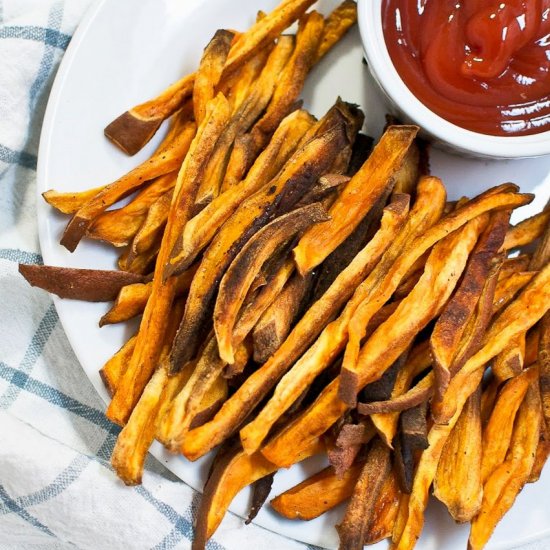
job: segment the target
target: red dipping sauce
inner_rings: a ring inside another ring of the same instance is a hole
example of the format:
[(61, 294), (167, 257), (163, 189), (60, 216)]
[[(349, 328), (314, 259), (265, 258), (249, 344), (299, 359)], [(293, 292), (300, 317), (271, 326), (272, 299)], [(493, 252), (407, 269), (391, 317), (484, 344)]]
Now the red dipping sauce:
[(383, 0), (382, 15), (386, 44), (397, 72), (411, 91), (423, 104), (446, 120), (464, 128), (488, 135), (513, 136), (539, 133), (550, 129), (550, 0), (401, 0)]

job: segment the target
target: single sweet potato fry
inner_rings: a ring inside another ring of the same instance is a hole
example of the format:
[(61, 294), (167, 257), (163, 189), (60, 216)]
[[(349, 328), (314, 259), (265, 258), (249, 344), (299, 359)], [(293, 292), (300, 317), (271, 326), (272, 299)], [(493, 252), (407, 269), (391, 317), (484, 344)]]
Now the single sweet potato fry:
[(48, 204), (60, 212), (66, 214), (73, 214), (96, 195), (103, 190), (105, 186), (100, 186), (98, 187), (78, 192), (68, 192), (64, 193), (53, 190), (49, 190), (41, 194)]
[(111, 397), (114, 394), (120, 378), (132, 356), (136, 340), (136, 336), (134, 335), (106, 362), (99, 372), (102, 379)]
[(340, 477), (335, 473), (334, 469), (330, 466), (308, 478), (299, 484), (289, 489), (272, 500), (271, 505), (277, 513), (289, 519), (311, 520), (319, 516), (343, 502), (351, 496), (364, 464), (363, 460), (351, 465)]
[(336, 526), (340, 540), (340, 550), (363, 550), (365, 537), (374, 519), (374, 508), (386, 478), (390, 475), (391, 466), (390, 453), (388, 448), (381, 440), (377, 439), (372, 444), (346, 509), (342, 522)]
[(19, 264), (19, 271), (31, 285), (41, 288), (62, 298), (97, 302), (110, 301), (115, 299), (121, 288), (134, 283), (143, 283), (145, 279), (142, 275), (119, 271), (71, 268), (39, 265)]
[(496, 314), (512, 300), (517, 293), (531, 281), (536, 274), (536, 272), (529, 271), (525, 272), (517, 272), (510, 275), (509, 277), (499, 280), (495, 290), (493, 306), (493, 315)]
[(549, 208), (531, 217), (526, 219), (509, 229), (506, 235), (504, 242), (502, 246), (502, 250), (509, 250), (523, 246), (531, 243), (543, 234), (550, 220), (550, 208)]
[(499, 381), (503, 382), (518, 375), (522, 370), (524, 366), (526, 337), (526, 333), (522, 333), (515, 338), (494, 360), (492, 367), (492, 371)]
[[(495, 212), (491, 217), (470, 258), (463, 277), (456, 291), (445, 307), (436, 323), (430, 339), (431, 352), (434, 360), (434, 371), (436, 378), (436, 394), (440, 400), (448, 385), (453, 371), (457, 370), (462, 366), (455, 361), (459, 353), (468, 322), (475, 314), (477, 305), (485, 287), (495, 258), (503, 242), (509, 223), (510, 211)], [(468, 357), (462, 354), (461, 361), (465, 362)], [(481, 338), (479, 334), (477, 341)]]
[(357, 4), (352, 0), (345, 0), (339, 5), (326, 17), (320, 44), (317, 51), (315, 63), (320, 61), (333, 46), (338, 43), (351, 27), (357, 23)]
[(195, 120), (198, 126), (202, 122), (206, 114), (206, 107), (209, 101), (213, 99), (216, 94), (215, 90), (219, 82), (235, 34), (227, 30), (218, 29), (204, 50), (198, 69), (195, 74), (193, 90), (193, 107)]
[(482, 449), (482, 432), (480, 406), (481, 389), (479, 389), (468, 399), (456, 424), (450, 434), (442, 453), (434, 481), (434, 495), (444, 504), (455, 521), (460, 522), (471, 521), (477, 514), (481, 506), (483, 487), (481, 473)]
[[(295, 258), (299, 272), (304, 275), (318, 265), (340, 244), (349, 236), (391, 183), (392, 176), (399, 167), (419, 128), (412, 126), (401, 126), (388, 129), (361, 168), (346, 186), (330, 210), (331, 220), (309, 230), (302, 238), (294, 250)], [(365, 190), (364, 181), (367, 177), (369, 181), (369, 189)]]
[(232, 334), (239, 312), (253, 280), (267, 259), (282, 245), (314, 224), (326, 221), (328, 215), (319, 202), (300, 208), (277, 218), (257, 232), (244, 246), (228, 268), (221, 281), (219, 291), (214, 310), (214, 326), (219, 348), (220, 357), (230, 364), (233, 362)]
[(390, 471), (383, 484), (374, 507), (373, 517), (369, 527), (365, 534), (364, 541), (364, 545), (371, 545), (392, 536), (394, 525), (396, 521), (399, 507), (400, 499), (402, 494), (398, 484), (397, 479), (393, 471)]

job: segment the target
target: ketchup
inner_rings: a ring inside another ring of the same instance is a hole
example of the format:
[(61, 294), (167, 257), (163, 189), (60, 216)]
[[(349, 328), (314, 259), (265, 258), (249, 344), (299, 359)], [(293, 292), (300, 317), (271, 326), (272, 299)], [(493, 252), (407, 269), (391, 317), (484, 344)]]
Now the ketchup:
[(382, 12), (385, 40), (395, 68), (414, 95), (431, 110), (447, 120), (464, 128), (485, 134), (511, 136), (539, 133), (550, 129), (550, 0), (452, 0), (383, 0)]

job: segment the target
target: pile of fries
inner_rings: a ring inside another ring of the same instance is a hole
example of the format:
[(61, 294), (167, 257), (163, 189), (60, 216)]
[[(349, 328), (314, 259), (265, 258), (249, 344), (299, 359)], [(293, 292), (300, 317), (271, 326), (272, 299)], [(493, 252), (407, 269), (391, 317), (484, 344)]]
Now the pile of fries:
[[(268, 497), (274, 473), (320, 452), (327, 455), (331, 465), (270, 501), (273, 508), (285, 518), (309, 520), (348, 500), (338, 531), (342, 549), (353, 550), (389, 537), (395, 550), (413, 548), (420, 534), (431, 488), (457, 522), (471, 522), (469, 549), (481, 549), (526, 482), (537, 481), (550, 449), (550, 209), (511, 227), (510, 213), (533, 199), (511, 183), (495, 187), (476, 197), (448, 203), (444, 184), (429, 173), (426, 147), (417, 137), (418, 127), (390, 123), (377, 144), (360, 132), (364, 116), (358, 107), (339, 100), (319, 121), (301, 107), (299, 96), (308, 73), (356, 21), (355, 3), (347, 0), (327, 17), (309, 9), (314, 0), (286, 0), (270, 14), (260, 13), (247, 32), (219, 30), (206, 47), (199, 68), (157, 97), (125, 113), (106, 128), (106, 136), (131, 155), (143, 147), (164, 120), (171, 118), (170, 130), (151, 158), (112, 184), (80, 193), (45, 192), (47, 203), (71, 217), (61, 241), (71, 252), (84, 236), (120, 246), (119, 272), (20, 265), (28, 281), (66, 298), (115, 301), (99, 324), (119, 323), (142, 314), (139, 330), (100, 370), (112, 398), (106, 416), (122, 426), (111, 462), (125, 484), (140, 484), (145, 457), (154, 439), (193, 461), (220, 445), (204, 490), (193, 548), (204, 548), (239, 490), (252, 484), (255, 490), (250, 520)], [(280, 34), (297, 20), (297, 34)], [(109, 209), (130, 194), (127, 205)]]

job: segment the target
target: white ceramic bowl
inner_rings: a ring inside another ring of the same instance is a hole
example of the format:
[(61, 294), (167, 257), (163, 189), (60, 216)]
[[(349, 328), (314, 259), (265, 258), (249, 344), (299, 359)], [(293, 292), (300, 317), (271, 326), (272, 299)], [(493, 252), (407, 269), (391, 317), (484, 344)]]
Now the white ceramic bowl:
[(526, 136), (511, 137), (486, 135), (467, 130), (449, 122), (433, 112), (420, 102), (408, 88), (397, 72), (391, 60), (384, 38), (382, 23), (382, 0), (358, 0), (358, 21), (365, 54), (370, 71), (389, 101), (389, 107), (399, 115), (403, 121), (419, 125), (425, 135), (440, 147), (450, 151), (470, 156), (492, 158), (520, 158), (540, 156), (550, 154), (550, 131)]

